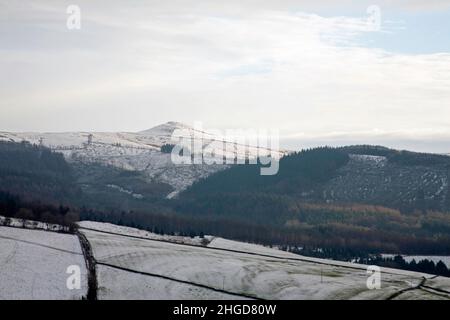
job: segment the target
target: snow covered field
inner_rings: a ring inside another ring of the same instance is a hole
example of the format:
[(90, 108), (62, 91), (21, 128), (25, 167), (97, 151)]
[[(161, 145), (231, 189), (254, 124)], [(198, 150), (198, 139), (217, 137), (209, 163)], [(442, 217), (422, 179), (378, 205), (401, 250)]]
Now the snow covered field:
[(121, 300), (125, 299), (140, 300), (161, 300), (159, 299), (170, 300), (178, 299), (185, 300), (209, 300), (207, 299), (220, 300), (224, 299), (228, 300), (241, 299), (240, 297), (193, 286), (186, 284), (174, 282), (154, 277), (132, 273), (101, 265), (97, 269), (97, 275), (99, 284), (98, 295), (98, 299), (108, 299)]
[[(423, 281), (423, 277), (433, 278), (429, 275), (393, 269), (383, 269), (381, 274), (382, 286), (380, 290), (369, 290), (366, 285), (368, 276), (366, 266), (320, 259), (308, 258), (256, 245), (214, 238), (208, 247), (187, 245), (127, 237), (127, 232), (136, 237), (135, 231), (115, 226), (114, 231), (122, 235), (111, 234), (89, 230), (82, 230), (93, 248), (93, 253), (97, 263), (99, 298), (106, 299), (126, 299), (133, 298), (156, 299), (228, 299), (230, 295), (239, 298), (286, 299), (386, 299), (391, 298), (402, 299), (407, 297), (425, 299), (450, 298), (448, 294), (431, 289), (418, 288), (419, 284), (428, 284), (428, 280)], [(448, 284), (438, 278), (429, 283), (433, 287), (440, 285), (446, 288)], [(96, 222), (95, 228), (102, 231), (103, 225)], [(111, 233), (111, 225), (104, 225), (105, 230)], [(163, 239), (170, 242), (176, 237)]]
[[(38, 230), (33, 230), (0, 226), (0, 299), (80, 299), (87, 294), (87, 281), (85, 263), (78, 238), (74, 235)], [(72, 265), (79, 265), (81, 272), (81, 289), (69, 290), (66, 285), (67, 278), (71, 275), (66, 273), (67, 268)]]
[[(343, 262), (306, 257), (258, 245), (212, 237), (198, 238), (158, 235), (146, 231), (104, 223), (84, 221), (80, 223), (81, 231), (86, 237), (91, 247), (95, 259), (98, 288), (97, 295), (99, 299), (295, 299), (450, 299), (450, 279), (400, 270), (383, 268), (381, 275), (381, 290), (369, 290), (366, 285), (368, 276), (366, 266)], [(0, 227), (0, 299), (80, 299), (87, 294), (87, 272), (78, 236), (35, 229), (24, 229), (19, 227)], [(78, 265), (81, 269), (82, 289), (78, 290), (67, 290), (66, 281), (69, 276), (66, 272), (69, 265)]]

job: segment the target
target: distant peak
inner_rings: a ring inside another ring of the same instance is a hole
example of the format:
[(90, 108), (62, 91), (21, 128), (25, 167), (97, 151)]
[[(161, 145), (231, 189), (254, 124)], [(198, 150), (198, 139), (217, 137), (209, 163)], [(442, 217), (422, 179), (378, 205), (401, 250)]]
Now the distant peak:
[(186, 124), (179, 122), (173, 121), (169, 121), (169, 122), (159, 125), (156, 126), (146, 130), (138, 132), (141, 134), (162, 135), (172, 134), (174, 130), (179, 129), (193, 129), (192, 127)]
[(190, 127), (190, 126), (184, 123), (175, 121), (170, 121), (166, 123), (156, 127), (159, 127), (164, 126), (168, 127), (179, 128), (185, 128)]

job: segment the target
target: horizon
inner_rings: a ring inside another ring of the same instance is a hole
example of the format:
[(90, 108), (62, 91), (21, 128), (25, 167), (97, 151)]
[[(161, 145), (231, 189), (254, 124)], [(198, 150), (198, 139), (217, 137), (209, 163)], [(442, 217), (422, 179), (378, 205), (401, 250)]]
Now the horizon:
[[(291, 138), (287, 135), (283, 136), (281, 133), (280, 138), (280, 150), (282, 150), (294, 152), (311, 148), (330, 147), (334, 147), (363, 146), (363, 145), (388, 148), (400, 151), (407, 151), (421, 153), (429, 153), (443, 155), (450, 155), (450, 149), (445, 151), (445, 147), (440, 150), (433, 150), (428, 143), (422, 141), (423, 147), (414, 149), (413, 143), (414, 145), (418, 141), (403, 141), (403, 143), (384, 141), (386, 144), (378, 143), (379, 141), (375, 140), (371, 143), (363, 140), (341, 139), (331, 139), (327, 141), (318, 142), (315, 140), (303, 140), (302, 146), (299, 141)], [(193, 128), (195, 125), (175, 120), (170, 120), (150, 127), (145, 129), (134, 131), (126, 131), (122, 130), (118, 131), (91, 131), (87, 130), (75, 131), (8, 131), (0, 130), (0, 132), (22, 134), (28, 133), (31, 134), (58, 134), (81, 133), (95, 133), (99, 134), (120, 133), (125, 133), (138, 134), (155, 128), (159, 126), (166, 125), (172, 123), (179, 124)], [(203, 129), (207, 134), (209, 130), (215, 130), (207, 127)], [(227, 129), (233, 130), (231, 127)]]

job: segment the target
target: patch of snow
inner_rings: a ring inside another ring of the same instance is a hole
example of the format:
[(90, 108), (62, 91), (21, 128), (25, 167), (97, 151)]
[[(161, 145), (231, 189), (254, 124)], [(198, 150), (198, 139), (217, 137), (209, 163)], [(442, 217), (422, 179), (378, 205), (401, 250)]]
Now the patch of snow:
[(169, 300), (233, 300), (239, 298), (233, 295), (217, 292), (183, 283), (179, 283), (168, 280), (132, 273), (101, 265), (97, 266), (98, 283), (99, 287), (98, 294), (98, 299), (103, 300)]
[(363, 155), (355, 154), (350, 154), (349, 156), (351, 160), (361, 162), (365, 162), (371, 164), (373, 164), (379, 166), (384, 166), (387, 162), (387, 158), (384, 156)]
[(121, 187), (113, 184), (108, 184), (107, 187), (118, 190), (120, 192), (125, 193), (132, 196), (133, 197), (137, 199), (142, 199), (144, 198), (142, 194), (139, 194), (135, 193), (132, 191)]

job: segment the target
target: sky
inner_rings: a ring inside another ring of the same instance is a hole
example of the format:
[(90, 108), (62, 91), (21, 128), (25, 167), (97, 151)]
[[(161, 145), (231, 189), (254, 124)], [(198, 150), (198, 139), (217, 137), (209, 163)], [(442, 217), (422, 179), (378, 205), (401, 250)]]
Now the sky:
[[(86, 0), (56, 1), (0, 0), (0, 131), (140, 131), (168, 121), (177, 121), (191, 124), (201, 120), (205, 129), (279, 129), (282, 147), (295, 149), (319, 145), (372, 144), (428, 152), (450, 153), (450, 0), (384, 0), (376, 1), (324, 0), (309, 1), (299, 0), (242, 0), (103, 1)], [(80, 29), (67, 29), (68, 5), (77, 5), (80, 10)]]

